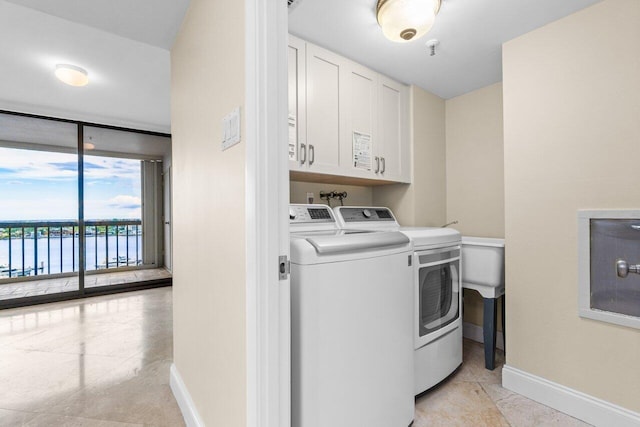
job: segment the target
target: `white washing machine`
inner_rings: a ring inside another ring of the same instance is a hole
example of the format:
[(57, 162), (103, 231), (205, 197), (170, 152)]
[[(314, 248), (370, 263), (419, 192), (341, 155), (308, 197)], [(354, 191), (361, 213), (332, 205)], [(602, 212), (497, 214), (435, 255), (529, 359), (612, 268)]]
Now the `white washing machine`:
[(414, 336), (414, 364), (415, 378), (414, 391), (416, 395), (425, 391), (442, 381), (462, 364), (462, 334), (461, 236), (458, 231), (450, 228), (418, 227), (401, 227), (390, 209), (383, 207), (336, 207), (335, 211), (339, 226), (343, 228), (375, 230), (400, 231), (412, 240), (415, 252), (413, 256), (414, 273), (411, 282), (414, 290), (413, 319), (412, 331)]
[(373, 232), (342, 230), (338, 228), (332, 210), (325, 205), (290, 205), (291, 253), (292, 427), (394, 427), (411, 425), (414, 416), (412, 316), (409, 309), (413, 303), (413, 290), (411, 286), (413, 246), (405, 235), (396, 231)]

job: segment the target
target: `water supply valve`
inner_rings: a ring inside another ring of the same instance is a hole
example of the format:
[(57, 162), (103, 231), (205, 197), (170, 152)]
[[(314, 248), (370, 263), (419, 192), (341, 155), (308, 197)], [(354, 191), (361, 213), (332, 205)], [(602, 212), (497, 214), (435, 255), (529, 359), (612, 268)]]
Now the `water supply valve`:
[(329, 206), (331, 207), (331, 199), (338, 199), (340, 203), (341, 206), (344, 206), (343, 199), (347, 198), (347, 192), (342, 192), (334, 191), (328, 192), (320, 191), (320, 198), (322, 199), (326, 199)]

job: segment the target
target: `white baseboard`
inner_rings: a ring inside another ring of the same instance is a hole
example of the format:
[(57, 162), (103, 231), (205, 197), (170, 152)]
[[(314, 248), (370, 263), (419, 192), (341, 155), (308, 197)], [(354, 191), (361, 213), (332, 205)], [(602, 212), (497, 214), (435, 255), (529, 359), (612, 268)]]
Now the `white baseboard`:
[(572, 389), (536, 376), (505, 364), (502, 371), (502, 383), (503, 387), (550, 407), (596, 426), (640, 427), (640, 414)]
[[(467, 338), (480, 343), (484, 343), (483, 332), (483, 327), (467, 322), (463, 322), (463, 337)], [(502, 332), (498, 331), (496, 335), (496, 347), (504, 351), (504, 340)]]
[(204, 427), (205, 425), (198, 413), (194, 403), (175, 365), (172, 362), (170, 369), (170, 387), (181, 411), (187, 427)]

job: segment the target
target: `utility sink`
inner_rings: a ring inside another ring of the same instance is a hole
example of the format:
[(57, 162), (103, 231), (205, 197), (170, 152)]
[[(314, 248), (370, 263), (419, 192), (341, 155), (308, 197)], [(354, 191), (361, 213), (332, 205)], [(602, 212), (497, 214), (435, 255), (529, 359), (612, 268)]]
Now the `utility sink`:
[(497, 298), (505, 293), (505, 282), (504, 239), (495, 238), (462, 236), (462, 284), (463, 288), (473, 289), (477, 291), (485, 298)]
[[(478, 291), (483, 298), (483, 337), (486, 369), (493, 370), (495, 366), (495, 356), (497, 329), (497, 300), (505, 294), (505, 265), (504, 250), (505, 246), (504, 239), (480, 237), (462, 236), (462, 287)], [(502, 319), (503, 338), (505, 333), (504, 296), (501, 300), (503, 314)]]

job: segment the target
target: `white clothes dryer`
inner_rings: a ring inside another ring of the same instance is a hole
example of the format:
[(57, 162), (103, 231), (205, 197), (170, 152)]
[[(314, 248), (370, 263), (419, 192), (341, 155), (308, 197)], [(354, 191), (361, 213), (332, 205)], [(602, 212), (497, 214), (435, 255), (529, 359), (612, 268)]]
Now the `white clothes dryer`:
[(327, 205), (290, 205), (291, 285), (292, 427), (382, 427), (411, 425), (414, 416), (412, 316), (409, 309), (413, 302), (412, 276), (413, 246), (405, 235), (396, 231), (343, 230), (338, 228), (332, 211)]
[(414, 290), (413, 321), (412, 329), (414, 338), (414, 394), (419, 394), (436, 385), (457, 369), (462, 364), (462, 321), (461, 236), (458, 231), (450, 228), (420, 227), (401, 227), (390, 209), (383, 207), (341, 207), (333, 208), (339, 225), (341, 228), (375, 230), (400, 231), (411, 239), (414, 245), (413, 265), (414, 273), (411, 282)]

